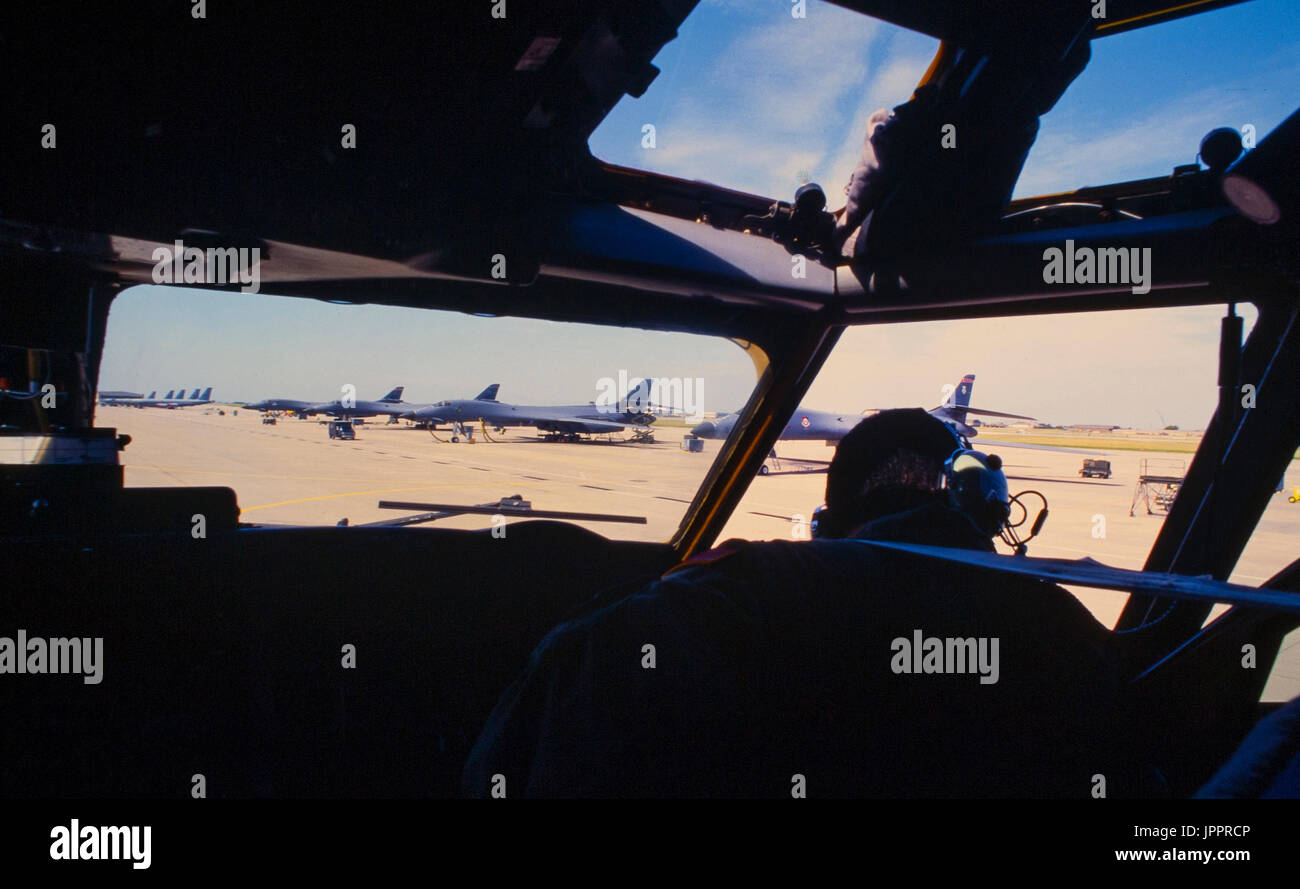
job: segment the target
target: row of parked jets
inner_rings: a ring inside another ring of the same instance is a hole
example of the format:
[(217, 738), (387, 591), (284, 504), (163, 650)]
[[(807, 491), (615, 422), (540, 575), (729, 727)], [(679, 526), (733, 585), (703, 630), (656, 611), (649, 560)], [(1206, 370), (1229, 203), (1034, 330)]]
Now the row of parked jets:
[[(576, 440), (579, 436), (620, 433), (632, 426), (638, 439), (649, 440), (648, 428), (657, 420), (656, 408), (649, 399), (653, 380), (636, 380), (622, 400), (614, 404), (550, 405), (515, 405), (497, 400), (500, 384), (494, 382), (473, 398), (445, 400), (431, 403), (409, 403), (402, 400), (404, 386), (395, 387), (379, 399), (321, 402), (282, 398), (270, 398), (243, 405), (248, 410), (291, 413), (301, 417), (324, 415), (343, 420), (388, 416), (391, 422), (406, 420), (432, 428), (449, 426), (453, 442), (463, 437), (472, 440), (474, 426), (503, 430), (508, 427), (534, 427), (559, 440)], [(799, 407), (779, 436), (781, 440), (794, 440), (838, 442), (870, 411), (842, 414)], [(970, 414), (1032, 421), (1029, 416), (972, 407), (970, 402), (975, 380), (975, 374), (966, 374), (953, 388), (947, 402), (929, 411), (968, 439), (978, 433), (967, 421)], [(102, 393), (99, 404), (174, 408), (211, 403), (211, 386), (201, 393), (196, 389), (188, 399), (182, 390), (171, 390), (160, 400), (153, 391), (146, 397), (128, 393)], [(729, 414), (694, 425), (690, 434), (701, 439), (726, 439), (731, 433), (739, 415)]]
[(473, 398), (445, 400), (426, 404), (408, 403), (400, 400), (405, 387), (397, 386), (377, 401), (336, 401), (315, 403), (292, 399), (273, 398), (245, 405), (250, 410), (287, 412), (302, 416), (323, 414), (342, 419), (388, 416), (393, 422), (403, 419), (430, 427), (450, 426), (453, 442), (463, 436), (472, 440), (474, 425), (501, 430), (510, 427), (534, 427), (558, 439), (575, 440), (581, 435), (614, 434), (633, 426), (639, 439), (649, 438), (647, 428), (657, 419), (649, 404), (650, 380), (637, 380), (622, 400), (614, 404), (552, 405), (518, 405), (497, 401), (500, 383), (493, 383)]
[(121, 392), (100, 392), (98, 404), (102, 405), (144, 407), (175, 408), (210, 404), (211, 400), (212, 386), (201, 391), (197, 388), (192, 391), (190, 397), (186, 398), (184, 389), (169, 390), (161, 399), (154, 390), (147, 397), (137, 393)]

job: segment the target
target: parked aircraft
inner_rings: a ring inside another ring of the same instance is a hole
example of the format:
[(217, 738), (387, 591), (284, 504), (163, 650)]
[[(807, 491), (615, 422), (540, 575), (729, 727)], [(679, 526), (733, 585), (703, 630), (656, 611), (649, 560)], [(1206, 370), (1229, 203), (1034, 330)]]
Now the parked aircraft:
[[(356, 401), (346, 407), (340, 399), (330, 402), (313, 402), (293, 399), (271, 398), (246, 404), (245, 409), (261, 411), (282, 411), (294, 413), (302, 417), (323, 414), (342, 419), (364, 418), (376, 416), (388, 416), (393, 423), (400, 417), (409, 416), (412, 412), (432, 407), (430, 403), (408, 403), (400, 400), (405, 387), (398, 386), (392, 389), (380, 399), (373, 401)], [(494, 399), (500, 385), (494, 383), (485, 388), (475, 399)]]
[[(800, 406), (781, 432), (778, 440), (824, 440), (830, 443), (838, 442), (868, 414), (875, 410), (865, 411), (861, 414), (842, 414), (810, 409)], [(965, 375), (954, 387), (950, 401), (928, 411), (933, 415), (943, 420), (963, 436), (970, 438), (978, 434), (977, 430), (966, 423), (968, 413), (1028, 420), (1034, 418), (1003, 412), (970, 407), (975, 375), (971, 373)], [(724, 417), (701, 423), (692, 428), (691, 434), (703, 439), (725, 439), (729, 437), (740, 414), (731, 414)]]
[(286, 411), (305, 416), (308, 409), (317, 403), (303, 400), (276, 398), (269, 398), (259, 401), (245, 404), (244, 407), (249, 410), (269, 412), (270, 411)]
[[(148, 397), (137, 394), (112, 392), (100, 393), (98, 401), (98, 405), (121, 406), (143, 406), (143, 402), (152, 401), (156, 398), (156, 390), (149, 392)], [(165, 397), (170, 398), (174, 393), (170, 390)]]
[(637, 440), (652, 440), (647, 428), (656, 418), (643, 409), (644, 398), (651, 385), (650, 380), (636, 380), (620, 405), (599, 405), (594, 402), (582, 405), (542, 406), (515, 405), (499, 402), (495, 399), (497, 385), (491, 387), (475, 399), (450, 400), (402, 414), (404, 419), (450, 425), (452, 429), (451, 441), (458, 442), (462, 436), (472, 441), (472, 424), (479, 423), (485, 431), (490, 427), (503, 430), (507, 427), (534, 427), (547, 433), (550, 440), (577, 441), (580, 435), (606, 434), (621, 432), (629, 426), (637, 427)]
[(325, 414), (342, 419), (373, 417), (379, 415), (395, 417), (410, 409), (410, 405), (400, 401), (405, 387), (399, 386), (392, 389), (378, 400), (372, 401), (361, 401), (355, 400), (345, 403), (341, 398), (330, 402), (320, 402), (308, 406), (303, 412), (308, 415)]

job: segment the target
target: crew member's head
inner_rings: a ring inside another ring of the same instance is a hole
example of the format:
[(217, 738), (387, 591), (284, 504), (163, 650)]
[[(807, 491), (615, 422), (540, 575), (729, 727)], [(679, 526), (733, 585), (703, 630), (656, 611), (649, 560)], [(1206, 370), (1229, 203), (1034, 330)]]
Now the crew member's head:
[(845, 537), (867, 522), (934, 502), (942, 486), (943, 468), (948, 457), (959, 445), (957, 438), (946, 424), (919, 408), (882, 411), (863, 420), (840, 441), (828, 471), (824, 510), (819, 516), (818, 537)]
[(847, 537), (867, 523), (932, 504), (956, 505), (985, 535), (994, 536), (1006, 516), (1006, 489), (998, 458), (964, 450), (968, 446), (947, 424), (918, 408), (883, 411), (860, 422), (840, 443), (828, 471), (825, 506), (817, 515), (817, 537)]

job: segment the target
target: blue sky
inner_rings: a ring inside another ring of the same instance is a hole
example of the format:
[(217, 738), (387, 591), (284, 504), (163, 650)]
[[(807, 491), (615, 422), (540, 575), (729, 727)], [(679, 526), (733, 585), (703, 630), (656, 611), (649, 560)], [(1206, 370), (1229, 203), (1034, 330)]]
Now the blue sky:
[[(219, 398), (244, 400), (272, 396), (328, 399), (351, 383), (363, 399), (406, 384), (408, 401), (470, 396), (490, 382), (502, 382), (502, 400), (573, 402), (595, 398), (598, 378), (623, 371), (654, 376), (705, 377), (705, 409), (734, 409), (744, 402), (754, 382), (752, 364), (732, 344), (708, 338), (384, 307), (335, 307), (306, 300), (142, 286), (122, 295), (113, 308), (101, 378), (104, 388), (159, 389), (212, 385)], [(621, 100), (591, 139), (591, 151), (602, 159), (789, 200), (802, 180), (821, 182), (833, 208), (841, 205), (870, 111), (904, 102), (934, 54), (938, 42), (833, 6), (809, 0), (806, 19), (791, 19), (788, 0), (704, 0), (655, 61), (663, 71), (642, 98)], [(1060, 422), (1201, 426), (1213, 410), (1218, 307), (1114, 316), (1094, 315), (864, 328), (849, 332), (808, 395), (807, 405), (838, 410), (939, 403), (940, 388), (966, 372), (977, 372), (976, 403)], [(1168, 173), (1175, 165), (1194, 161), (1201, 136), (1216, 126), (1254, 125), (1260, 139), (1300, 103), (1300, 13), (1295, 0), (1254, 0), (1245, 4), (1094, 42), (1092, 63), (1047, 116), (1016, 191), (1021, 196)], [(656, 126), (656, 148), (641, 148), (643, 124)]]

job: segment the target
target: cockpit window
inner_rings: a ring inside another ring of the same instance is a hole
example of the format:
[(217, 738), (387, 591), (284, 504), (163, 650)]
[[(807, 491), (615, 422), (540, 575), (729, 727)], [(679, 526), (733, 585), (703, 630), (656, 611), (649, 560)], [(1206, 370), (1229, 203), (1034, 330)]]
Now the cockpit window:
[[(525, 509), (553, 512), (611, 538), (667, 541), (673, 536), (709, 469), (710, 456), (682, 449), (682, 440), (692, 427), (713, 417), (719, 406), (743, 406), (755, 385), (754, 362), (731, 341), (716, 337), (381, 306), (334, 305), (314, 300), (140, 285), (119, 295), (111, 309), (95, 423), (133, 437), (121, 457), (127, 486), (227, 486), (235, 490), (244, 523), (283, 525), (354, 525), (438, 512), (437, 527), (486, 528), (527, 516)], [(381, 510), (379, 501), (431, 504), (427, 509)], [(447, 506), (479, 507), (476, 514), (451, 514)]]
[[(1028, 555), (1072, 559), (1088, 556), (1116, 568), (1141, 569), (1179, 491), (1218, 399), (1216, 368), (1221, 306), (915, 323), (852, 328), (843, 335), (795, 414), (786, 421), (781, 439), (729, 519), (720, 539), (808, 539), (814, 510), (824, 502), (828, 469), (836, 440), (873, 410), (917, 406), (937, 413), (948, 404), (947, 420), (963, 423), (974, 449), (1000, 456), (1010, 492), (1041, 491), (1050, 505), (1041, 535), (1028, 544)], [(1294, 542), (1300, 531), (1300, 505), (1287, 502), (1300, 480), (1300, 469), (1286, 470), (1287, 493), (1276, 493), (1230, 580), (1256, 586), (1294, 559)], [(1128, 595), (1092, 589), (1072, 590), (1103, 624), (1114, 626)], [(1027, 496), (1028, 521), (1019, 529), (1023, 538), (1042, 504)], [(1257, 315), (1252, 306), (1238, 305), (1248, 333)], [(729, 429), (716, 421), (718, 435)]]
[[(641, 98), (624, 97), (594, 132), (589, 143), (594, 155), (614, 164), (713, 183), (787, 201), (804, 181), (819, 181), (834, 209), (857, 160), (869, 113), (906, 102), (940, 45), (934, 39), (828, 3), (775, 4), (764, 0), (703, 0), (655, 61), (662, 72)], [(1300, 23), (1291, 0), (1256, 0), (1094, 40), (1090, 64), (1042, 120), (1040, 132), (1014, 192), (1020, 197), (1169, 174), (1175, 165), (1195, 163), (1201, 137), (1218, 126), (1240, 129), (1247, 148), (1287, 117), (1300, 90)]]
[(934, 57), (939, 41), (819, 0), (796, 4), (758, 0), (703, 0), (681, 27), (678, 35), (654, 61), (662, 72), (640, 99), (624, 97), (594, 132), (589, 143), (594, 155), (610, 163), (690, 179), (698, 179), (757, 194), (789, 200), (798, 186), (810, 180), (821, 183), (834, 207), (857, 162), (867, 118), (877, 107), (892, 107), (906, 100)]
[(1094, 40), (1090, 63), (1041, 122), (1040, 131), (1014, 192), (1018, 198), (1128, 180), (1168, 175), (1175, 166), (1196, 163), (1200, 141), (1213, 128), (1230, 127), (1241, 131), (1246, 148), (1261, 139), (1292, 112), (1300, 90), (1300, 58), (1295, 51), (1300, 38), (1300, 23), (1293, 0), (1256, 0)]

